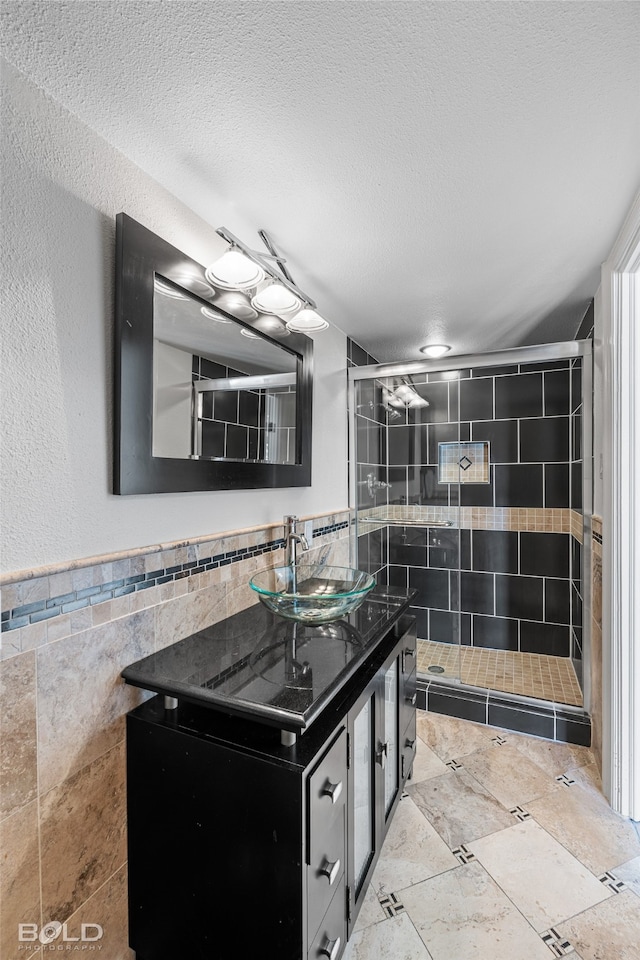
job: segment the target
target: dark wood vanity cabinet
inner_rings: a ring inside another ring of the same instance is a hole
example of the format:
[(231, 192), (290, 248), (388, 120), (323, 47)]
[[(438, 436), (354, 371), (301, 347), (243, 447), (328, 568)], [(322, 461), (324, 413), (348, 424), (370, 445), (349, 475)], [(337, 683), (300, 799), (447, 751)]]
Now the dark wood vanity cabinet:
[(404, 615), (395, 623), (345, 687), (331, 701), (292, 747), (282, 746), (275, 728), (182, 702), (177, 709), (165, 710), (163, 697), (156, 697), (130, 713), (127, 719), (130, 942), (138, 960), (236, 960), (242, 958), (273, 960), (338, 960), (343, 953), (405, 781), (410, 772), (415, 750), (415, 620)]

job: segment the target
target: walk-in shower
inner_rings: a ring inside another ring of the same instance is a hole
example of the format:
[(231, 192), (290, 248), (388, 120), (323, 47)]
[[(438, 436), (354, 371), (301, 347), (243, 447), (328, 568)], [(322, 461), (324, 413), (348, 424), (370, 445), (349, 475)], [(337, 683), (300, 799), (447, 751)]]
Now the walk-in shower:
[(574, 341), (473, 356), (357, 367), (350, 369), (350, 475), (352, 502), (355, 509), (354, 563), (376, 576), (378, 582), (416, 588), (413, 609), (418, 625), (418, 671), (423, 677), (474, 691), (485, 691), (580, 709), (589, 705), (589, 626), (591, 497), (591, 342)]

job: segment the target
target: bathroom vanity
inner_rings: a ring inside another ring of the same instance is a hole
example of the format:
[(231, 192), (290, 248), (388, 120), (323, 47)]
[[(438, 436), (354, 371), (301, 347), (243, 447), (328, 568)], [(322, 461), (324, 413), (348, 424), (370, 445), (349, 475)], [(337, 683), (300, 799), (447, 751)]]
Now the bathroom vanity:
[(414, 591), (376, 587), (357, 611), (336, 622), (312, 627), (283, 620), (257, 605), (128, 667), (122, 674), (127, 682), (158, 693), (127, 716), (127, 750), (130, 942), (138, 960), (232, 960), (263, 957), (267, 960), (339, 960), (344, 950), (415, 754), (416, 623), (406, 612)]

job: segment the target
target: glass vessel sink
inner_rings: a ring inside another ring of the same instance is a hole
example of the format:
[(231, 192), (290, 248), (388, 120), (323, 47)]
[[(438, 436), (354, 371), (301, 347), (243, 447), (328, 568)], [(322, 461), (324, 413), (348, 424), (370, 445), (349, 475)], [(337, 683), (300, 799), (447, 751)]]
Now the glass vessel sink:
[(261, 571), (251, 578), (249, 585), (258, 595), (263, 604), (274, 613), (282, 617), (311, 624), (325, 623), (345, 616), (358, 608), (367, 594), (375, 585), (375, 579), (370, 574), (348, 567), (298, 564), (293, 566), (280, 566)]

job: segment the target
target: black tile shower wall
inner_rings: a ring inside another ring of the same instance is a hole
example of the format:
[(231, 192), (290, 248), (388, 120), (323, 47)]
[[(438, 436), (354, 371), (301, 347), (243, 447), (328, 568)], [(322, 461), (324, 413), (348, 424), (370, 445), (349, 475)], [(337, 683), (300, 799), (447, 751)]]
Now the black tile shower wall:
[[(573, 398), (580, 396), (580, 361), (566, 360), (516, 366), (462, 370), (457, 378), (441, 374), (416, 375), (410, 379), (414, 387), (430, 404), (426, 407), (386, 413), (380, 385), (370, 383), (360, 388), (358, 410), (368, 422), (359, 425), (358, 462), (380, 465), (379, 480), (391, 485), (378, 493), (374, 503), (493, 507), (560, 508), (578, 507), (582, 468), (579, 452), (579, 413)], [(439, 444), (460, 442), (489, 443), (489, 483), (439, 483), (438, 476)], [(386, 441), (386, 451), (382, 437), (364, 439), (372, 419), (381, 425)]]
[(356, 342), (352, 338), (347, 338), (347, 367), (360, 366), (364, 366), (378, 363), (378, 360), (368, 353)]
[[(293, 462), (295, 458), (295, 397), (293, 391), (287, 388), (279, 391), (278, 424), (269, 422), (265, 390), (225, 391), (203, 393), (201, 428), (202, 445), (201, 454), (203, 458), (247, 459), (264, 459), (271, 441), (269, 459), (278, 462)], [(192, 381), (246, 376), (246, 373), (194, 354), (192, 358)]]
[[(514, 366), (462, 370), (457, 377), (440, 373), (412, 377), (413, 386), (430, 404), (397, 414), (385, 412), (381, 386), (370, 382), (360, 387), (357, 444), (359, 506), (403, 505), (567, 509), (577, 503), (574, 488), (582, 483), (582, 464), (579, 458), (581, 399), (581, 361), (563, 360)], [(581, 559), (569, 533), (389, 526), (386, 530), (387, 582), (419, 590), (413, 606), (420, 639), (566, 657), (580, 655), (582, 594), (578, 580)], [(459, 441), (489, 442), (489, 483), (439, 483), (439, 444)], [(363, 551), (370, 568), (380, 561), (381, 552), (367, 543)]]

